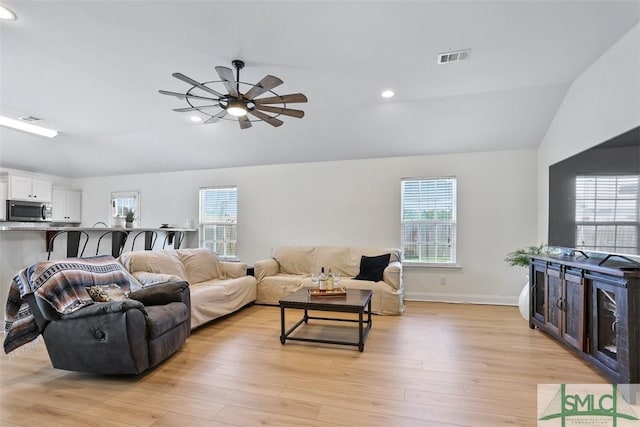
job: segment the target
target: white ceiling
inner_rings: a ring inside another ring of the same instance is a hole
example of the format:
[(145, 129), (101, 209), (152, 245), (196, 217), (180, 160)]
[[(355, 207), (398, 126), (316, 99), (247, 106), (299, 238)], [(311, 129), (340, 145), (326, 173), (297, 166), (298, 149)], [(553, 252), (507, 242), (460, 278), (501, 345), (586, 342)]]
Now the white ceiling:
[[(0, 166), (69, 177), (80, 177), (235, 166), (509, 149), (534, 148), (540, 143), (571, 82), (640, 20), (640, 1), (508, 1), (498, 2), (476, 1), (349, 2), (339, 1), (50, 1), (0, 0), (19, 16), (16, 22), (0, 24), (0, 114), (13, 117), (31, 115), (45, 119), (40, 124), (62, 131), (52, 140), (2, 128), (0, 132)], [(235, 57), (247, 63), (240, 80), (255, 83), (268, 73), (280, 77), (285, 83), (274, 90), (280, 94), (303, 92), (309, 99), (308, 104), (289, 105), (306, 111), (305, 118), (281, 117), (286, 123), (277, 129), (261, 121), (242, 131), (236, 122), (223, 120), (215, 124), (194, 124), (188, 120), (189, 114), (171, 111), (188, 105), (183, 100), (158, 94), (158, 88), (182, 93), (190, 87), (170, 75), (178, 71), (200, 81), (219, 80), (213, 66), (229, 66)], [(437, 53), (472, 48), (468, 62), (436, 65)], [(393, 99), (383, 99), (378, 94), (387, 87), (397, 92)]]

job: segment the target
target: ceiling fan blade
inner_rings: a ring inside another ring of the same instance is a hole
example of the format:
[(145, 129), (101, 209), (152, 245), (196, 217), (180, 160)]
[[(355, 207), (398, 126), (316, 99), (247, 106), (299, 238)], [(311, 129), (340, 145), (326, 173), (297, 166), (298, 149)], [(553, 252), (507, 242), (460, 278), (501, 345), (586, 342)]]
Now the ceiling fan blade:
[(217, 101), (217, 99), (195, 95), (172, 92), (163, 90), (159, 90), (159, 94), (160, 93), (164, 95), (174, 96), (182, 99), (189, 98), (205, 100), (210, 101)]
[(275, 127), (279, 127), (280, 126), (284, 123), (283, 121), (256, 110), (252, 110), (254, 111), (249, 111), (249, 113)]
[(266, 75), (262, 80), (255, 85), (244, 95), (245, 99), (251, 100), (256, 97), (284, 83), (283, 81), (277, 77), (269, 75)]
[(196, 107), (192, 107), (182, 108), (173, 109), (173, 111), (178, 112), (186, 112), (209, 108), (221, 108), (219, 104), (215, 104), (217, 105), (205, 105)]
[(304, 103), (309, 102), (307, 98), (304, 94), (300, 93), (283, 95), (268, 97), (257, 99), (252, 100), (253, 103), (257, 105), (269, 104), (292, 103)]
[(284, 108), (265, 105), (256, 105), (256, 110), (258, 110), (270, 112), (298, 118), (303, 118), (305, 113), (301, 110)]
[(232, 70), (230, 68), (222, 66), (216, 66), (215, 69), (229, 93), (233, 97), (238, 97), (238, 93), (236, 88), (234, 75)]
[(183, 74), (179, 73), (173, 73), (172, 76), (187, 83), (197, 87), (205, 91), (215, 95), (219, 98), (223, 98), (221, 97), (225, 96), (212, 89), (198, 82)]
[(204, 124), (209, 124), (217, 122), (219, 119), (223, 118), (227, 114), (226, 110), (223, 110), (218, 113), (205, 121), (204, 120)]
[(241, 129), (246, 129), (252, 127), (252, 125), (250, 121), (246, 115), (244, 116), (242, 116), (238, 117), (238, 121)]

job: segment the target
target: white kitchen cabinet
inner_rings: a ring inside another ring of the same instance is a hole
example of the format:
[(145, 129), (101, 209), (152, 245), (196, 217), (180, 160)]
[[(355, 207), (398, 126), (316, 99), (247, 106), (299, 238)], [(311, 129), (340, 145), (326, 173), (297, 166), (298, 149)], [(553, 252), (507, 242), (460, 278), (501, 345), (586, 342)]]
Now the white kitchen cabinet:
[(10, 175), (8, 178), (8, 198), (18, 200), (31, 200), (32, 184), (32, 178), (20, 176), (16, 176)]
[(52, 202), (52, 182), (50, 181), (39, 179), (33, 178), (32, 183), (33, 198), (35, 201), (48, 202)]
[(7, 198), (14, 200), (21, 200), (41, 202), (52, 202), (52, 183), (53, 182), (41, 179), (18, 175), (8, 175), (8, 183)]
[(58, 222), (81, 223), (82, 191), (76, 190), (60, 188), (54, 188), (52, 192), (52, 222)]

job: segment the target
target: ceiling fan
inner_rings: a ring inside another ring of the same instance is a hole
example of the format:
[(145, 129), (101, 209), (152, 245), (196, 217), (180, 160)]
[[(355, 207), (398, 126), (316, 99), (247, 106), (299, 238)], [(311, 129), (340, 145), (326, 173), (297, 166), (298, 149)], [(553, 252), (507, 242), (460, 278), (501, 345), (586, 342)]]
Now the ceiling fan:
[[(159, 90), (160, 94), (178, 97), (187, 101), (190, 107), (172, 109), (177, 112), (190, 112), (197, 111), (204, 115), (210, 117), (203, 123), (214, 123), (220, 119), (233, 120), (237, 119), (241, 129), (249, 129), (254, 121), (264, 121), (275, 127), (281, 126), (284, 122), (277, 117), (281, 115), (299, 118), (304, 117), (304, 111), (296, 109), (287, 108), (287, 104), (296, 103), (304, 103), (308, 101), (307, 97), (301, 93), (279, 95), (272, 90), (284, 82), (277, 77), (268, 74), (256, 84), (245, 83), (240, 81), (240, 71), (246, 64), (240, 60), (233, 60), (232, 64), (236, 71), (235, 79), (232, 69), (222, 66), (216, 66), (215, 69), (221, 80), (205, 82), (201, 83), (181, 73), (173, 73), (172, 76), (193, 86), (184, 93)], [(223, 85), (227, 92), (226, 94), (214, 89), (216, 84)], [(210, 109), (221, 109), (216, 113), (210, 115)], [(270, 93), (272, 96), (257, 98), (266, 93)], [(241, 85), (249, 88), (243, 93), (241, 89)], [(249, 119), (248, 114), (254, 117), (253, 121)], [(227, 114), (235, 118), (226, 118)], [(266, 112), (276, 114), (270, 116)]]

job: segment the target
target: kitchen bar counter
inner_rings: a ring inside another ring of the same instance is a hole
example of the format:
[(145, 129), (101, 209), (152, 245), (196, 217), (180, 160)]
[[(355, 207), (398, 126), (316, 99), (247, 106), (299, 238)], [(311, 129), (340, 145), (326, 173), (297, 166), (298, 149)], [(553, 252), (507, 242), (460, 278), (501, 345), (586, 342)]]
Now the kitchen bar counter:
[[(81, 241), (87, 240), (87, 234), (95, 244), (97, 254), (102, 236), (109, 235), (111, 243), (111, 254), (115, 257), (119, 256), (128, 240), (130, 235), (134, 235), (131, 245), (133, 251), (138, 235), (144, 235), (144, 250), (153, 250), (158, 236), (164, 232), (162, 248), (168, 243), (173, 249), (178, 249), (186, 235), (197, 231), (197, 229), (185, 228), (138, 227), (134, 228), (108, 227), (89, 227), (54, 225), (43, 225), (31, 223), (5, 223), (0, 224), (0, 232), (45, 232), (44, 246), (47, 252), (53, 249), (52, 240), (59, 233), (65, 234), (66, 240), (66, 257), (88, 256), (84, 251), (87, 244), (83, 242), (81, 251)], [(61, 239), (56, 239), (55, 242)]]
[(128, 231), (126, 232), (135, 231), (160, 231), (167, 232), (171, 231), (176, 232), (178, 231), (183, 232), (194, 232), (198, 229), (186, 228), (164, 228), (156, 227), (158, 228), (138, 227), (133, 228), (113, 227), (90, 227), (68, 226), (57, 226), (35, 225), (29, 223), (29, 225), (15, 225), (5, 222), (0, 225), (0, 231), (88, 231), (98, 231), (96, 232), (105, 231)]

